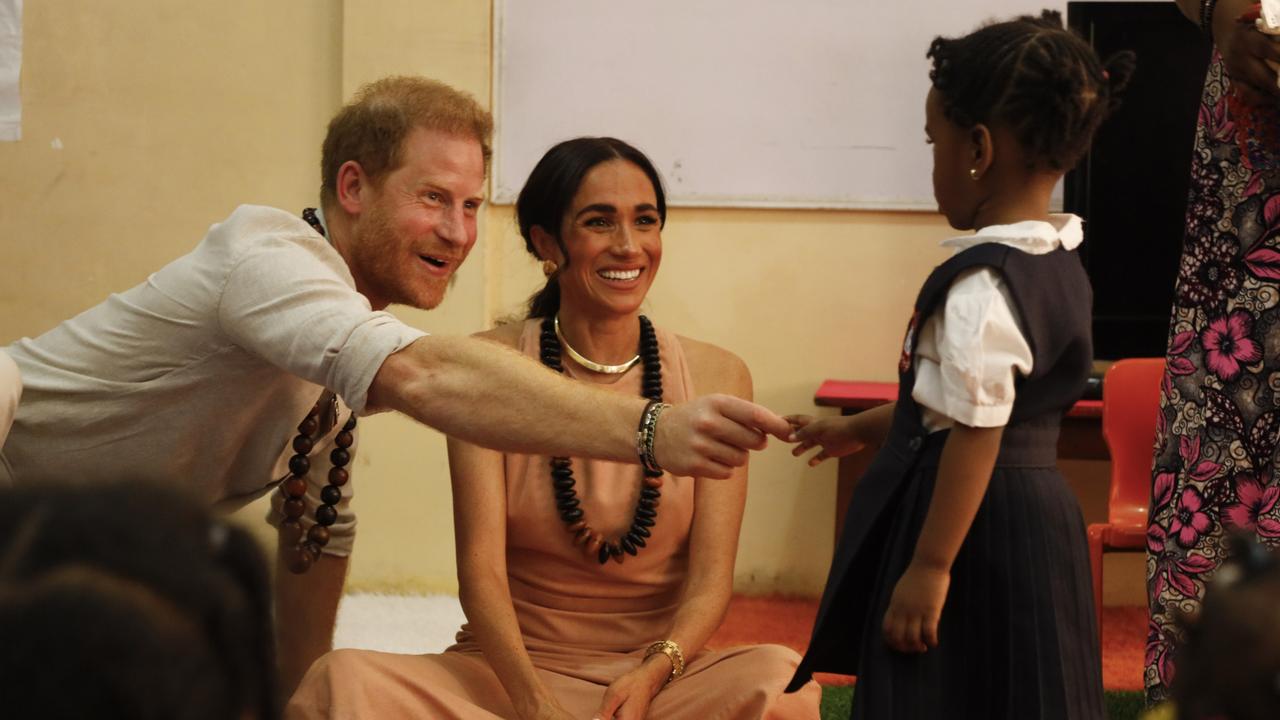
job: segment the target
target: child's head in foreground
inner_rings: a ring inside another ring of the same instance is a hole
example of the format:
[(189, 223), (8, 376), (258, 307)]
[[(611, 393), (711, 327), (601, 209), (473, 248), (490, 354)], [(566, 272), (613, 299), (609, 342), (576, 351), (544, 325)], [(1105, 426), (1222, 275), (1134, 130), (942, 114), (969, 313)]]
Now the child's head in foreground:
[(1280, 559), (1265, 546), (1238, 537), (1231, 540), (1232, 556), (1221, 566), (1207, 589), (1199, 614), (1184, 620), (1186, 639), (1178, 654), (1171, 688), (1179, 720), (1260, 720), (1280, 717)]

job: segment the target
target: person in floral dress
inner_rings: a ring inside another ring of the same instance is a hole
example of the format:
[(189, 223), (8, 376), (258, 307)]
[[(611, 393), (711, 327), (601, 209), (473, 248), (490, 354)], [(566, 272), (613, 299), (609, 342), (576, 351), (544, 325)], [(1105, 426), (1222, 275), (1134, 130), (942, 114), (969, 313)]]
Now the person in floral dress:
[(1176, 286), (1155, 439), (1147, 566), (1149, 620), (1145, 675), (1148, 701), (1166, 700), (1178, 644), (1185, 638), (1180, 619), (1199, 608), (1206, 586), (1225, 557), (1228, 536), (1237, 532), (1280, 546), (1280, 480), (1275, 459), (1280, 442), (1280, 161), (1280, 102), (1275, 73), (1263, 61), (1280, 58), (1280, 46), (1258, 31), (1247, 16), (1251, 3), (1228, 0), (1202, 5), (1200, 0), (1178, 0), (1185, 15), (1199, 22), (1203, 10), (1217, 46), (1205, 80), (1194, 150), (1184, 246)]

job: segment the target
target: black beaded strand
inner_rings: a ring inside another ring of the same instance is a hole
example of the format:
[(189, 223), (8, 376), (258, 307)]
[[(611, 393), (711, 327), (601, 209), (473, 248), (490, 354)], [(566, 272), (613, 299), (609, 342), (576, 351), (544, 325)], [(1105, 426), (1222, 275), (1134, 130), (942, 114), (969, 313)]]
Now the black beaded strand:
[[(587, 524), (576, 493), (570, 457), (553, 457), (550, 461), (553, 489), (558, 512), (568, 531), (575, 534), (575, 544), (583, 545), (588, 557), (593, 556), (602, 565), (611, 558), (622, 563), (624, 553), (635, 557), (651, 535), (650, 528), (654, 526), (663, 482), (662, 473), (644, 470), (644, 477), (631, 526), (628, 531), (616, 541), (607, 541)], [(641, 394), (648, 399), (661, 402), (663, 396), (662, 377), (658, 343), (652, 323), (642, 314), (639, 318), (640, 328), (640, 354), (644, 368)], [(562, 347), (554, 329), (554, 316), (543, 319), (540, 335), (540, 358), (543, 364), (563, 374)]]
[[(322, 549), (330, 539), (329, 527), (336, 522), (338, 515), (336, 507), (342, 496), (341, 487), (349, 481), (350, 473), (345, 467), (351, 460), (349, 449), (354, 441), (353, 432), (357, 423), (353, 412), (335, 438), (335, 447), (330, 454), (331, 468), (328, 474), (328, 483), (321, 491), (321, 504), (315, 511), (316, 524), (308, 530), (304, 539), (300, 518), (305, 514), (306, 506), (304, 499), (307, 487), (307, 476), (311, 466), (309, 457), (320, 429), (320, 416), (328, 397), (332, 402), (332, 396), (327, 394), (312, 409), (297, 429), (299, 434), (294, 438), (292, 445), (295, 452), (288, 463), (291, 475), (282, 482), (286, 498), (284, 505), (285, 520), (281, 525), (282, 544), (289, 546), (287, 561), (290, 571), (296, 574), (304, 574), (319, 557)], [(304, 208), (302, 218), (323, 237), (328, 237), (315, 208)]]
[(350, 475), (345, 466), (351, 461), (350, 448), (354, 441), (354, 432), (357, 422), (353, 412), (335, 437), (335, 447), (330, 453), (331, 467), (328, 474), (328, 482), (320, 494), (321, 503), (315, 510), (315, 523), (304, 536), (300, 520), (306, 509), (304, 498), (307, 487), (307, 477), (311, 467), (309, 455), (313, 448), (320, 423), (319, 419), (324, 402), (320, 401), (297, 428), (299, 434), (293, 440), (294, 455), (289, 460), (290, 476), (283, 481), (285, 521), (281, 525), (282, 542), (289, 547), (286, 560), (290, 571), (296, 574), (305, 573), (318, 558), (330, 538), (329, 528), (337, 521), (338, 515), (336, 508), (342, 497), (341, 487), (349, 481)]

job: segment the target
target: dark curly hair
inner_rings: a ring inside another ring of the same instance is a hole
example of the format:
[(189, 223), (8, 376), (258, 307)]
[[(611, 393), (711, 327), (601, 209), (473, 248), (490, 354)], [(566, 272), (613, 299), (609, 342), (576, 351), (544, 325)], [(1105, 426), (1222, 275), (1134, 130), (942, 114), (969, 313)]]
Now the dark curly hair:
[(970, 128), (978, 124), (1001, 124), (1011, 129), (1032, 163), (1063, 171), (1071, 168), (1085, 153), (1099, 124), (1119, 105), (1119, 97), (1136, 67), (1133, 52), (1119, 52), (1103, 63), (1089, 45), (1076, 34), (1064, 28), (1060, 12), (1044, 10), (1039, 17), (1022, 16), (1010, 21), (991, 24), (961, 38), (934, 38), (926, 56), (933, 61), (929, 79), (940, 96), (945, 117), (962, 128)]

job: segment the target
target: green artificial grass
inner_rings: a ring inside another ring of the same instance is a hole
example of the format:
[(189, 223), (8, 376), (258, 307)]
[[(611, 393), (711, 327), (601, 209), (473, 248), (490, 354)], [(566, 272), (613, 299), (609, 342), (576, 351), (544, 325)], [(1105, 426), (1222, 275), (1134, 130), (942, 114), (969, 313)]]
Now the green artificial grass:
[[(1144, 700), (1143, 693), (1139, 691), (1105, 691), (1105, 699), (1108, 720), (1137, 720), (1144, 708)], [(823, 720), (848, 720), (852, 705), (853, 687), (847, 686), (823, 687), (820, 715)]]
[(1145, 709), (1145, 699), (1143, 691), (1108, 691), (1104, 693), (1109, 720), (1137, 720)]
[(823, 686), (822, 691), (822, 697), (820, 707), (820, 714), (821, 720), (847, 720), (851, 711), (852, 705), (853, 686), (841, 686), (829, 687)]

